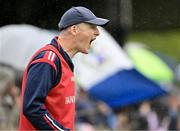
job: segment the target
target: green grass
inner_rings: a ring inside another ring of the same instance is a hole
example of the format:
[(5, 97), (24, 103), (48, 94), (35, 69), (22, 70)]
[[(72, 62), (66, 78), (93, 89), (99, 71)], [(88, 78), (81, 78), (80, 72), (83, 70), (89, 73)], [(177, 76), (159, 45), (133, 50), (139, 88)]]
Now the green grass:
[(175, 59), (180, 62), (180, 30), (174, 31), (176, 30), (172, 30), (170, 31), (165, 31), (161, 32), (155, 31), (134, 32), (129, 35), (127, 40), (130, 41), (140, 42), (146, 45), (155, 51), (159, 51), (159, 52), (169, 56)]

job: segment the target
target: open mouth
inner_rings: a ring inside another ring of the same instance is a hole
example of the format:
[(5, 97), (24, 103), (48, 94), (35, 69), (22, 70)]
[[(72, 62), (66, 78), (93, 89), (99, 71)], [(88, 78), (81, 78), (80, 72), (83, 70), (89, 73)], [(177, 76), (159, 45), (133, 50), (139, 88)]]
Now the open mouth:
[(93, 38), (90, 42), (91, 45), (92, 43), (96, 38)]

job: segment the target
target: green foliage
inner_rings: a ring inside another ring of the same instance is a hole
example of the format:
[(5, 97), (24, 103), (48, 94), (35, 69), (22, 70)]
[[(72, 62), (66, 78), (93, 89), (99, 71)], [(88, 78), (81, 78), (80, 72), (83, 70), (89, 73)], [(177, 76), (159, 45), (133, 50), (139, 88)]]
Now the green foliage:
[(132, 33), (128, 36), (127, 41), (131, 41), (140, 42), (146, 45), (155, 51), (157, 51), (169, 56), (173, 57), (174, 58), (178, 61), (180, 61), (180, 30), (172, 30), (170, 31), (153, 31), (135, 32)]

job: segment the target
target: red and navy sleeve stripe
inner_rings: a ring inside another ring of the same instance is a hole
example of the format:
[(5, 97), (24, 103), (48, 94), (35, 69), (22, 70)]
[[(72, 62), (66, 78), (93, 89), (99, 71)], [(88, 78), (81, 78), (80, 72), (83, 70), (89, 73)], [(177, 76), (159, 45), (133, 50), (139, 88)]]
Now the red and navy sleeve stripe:
[(56, 52), (50, 51), (46, 51), (45, 56), (44, 54), (44, 58), (47, 58), (48, 60), (53, 62), (54, 60), (55, 62), (56, 57), (57, 57), (55, 53)]
[(51, 129), (62, 131), (70, 131), (70, 129), (66, 129), (61, 125), (57, 122), (55, 121), (54, 120), (49, 114), (45, 114), (44, 118), (48, 124), (53, 128)]

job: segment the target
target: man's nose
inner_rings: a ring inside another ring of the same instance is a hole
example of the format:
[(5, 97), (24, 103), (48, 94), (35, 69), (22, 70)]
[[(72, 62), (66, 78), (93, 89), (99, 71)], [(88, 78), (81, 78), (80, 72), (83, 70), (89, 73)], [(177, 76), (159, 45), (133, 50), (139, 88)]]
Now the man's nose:
[(94, 31), (94, 33), (97, 37), (98, 35), (99, 37), (100, 33), (97, 27), (96, 27)]

